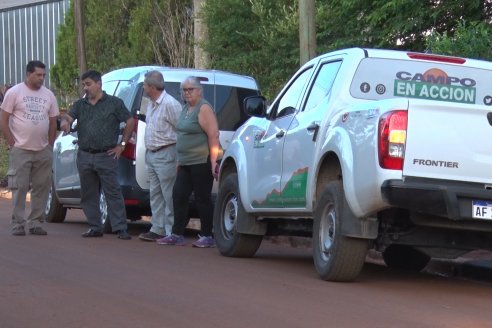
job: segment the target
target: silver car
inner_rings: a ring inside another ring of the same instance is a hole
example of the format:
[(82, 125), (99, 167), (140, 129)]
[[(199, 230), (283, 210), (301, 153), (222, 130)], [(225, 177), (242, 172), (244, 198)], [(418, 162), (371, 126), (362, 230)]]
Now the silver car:
[[(141, 66), (115, 70), (102, 76), (103, 89), (106, 93), (120, 97), (134, 116), (138, 120), (131, 137), (120, 159), (118, 176), (125, 202), (128, 219), (133, 220), (138, 220), (145, 215), (151, 215), (149, 196), (149, 181), (145, 161), (145, 150), (144, 139), (146, 110), (149, 99), (143, 92), (143, 84), (145, 73), (151, 70), (158, 70), (165, 76), (165, 91), (182, 102), (180, 91), (180, 82), (189, 76), (198, 76), (204, 86), (204, 97), (212, 104), (217, 116), (219, 125), (221, 146), (226, 149), (235, 130), (245, 122), (248, 118), (242, 109), (243, 101), (245, 97), (259, 94), (257, 82), (251, 77), (239, 75), (221, 71), (172, 68), (153, 66)], [(61, 133), (55, 141), (53, 156), (53, 177), (52, 186), (45, 213), (48, 222), (63, 222), (68, 208), (81, 208), (80, 201), (80, 184), (78, 172), (76, 165), (76, 156), (78, 148), (76, 122), (72, 124), (72, 131), (67, 134)], [(107, 210), (104, 194), (101, 189), (100, 196), (100, 210), (105, 232), (111, 232), (111, 227), (107, 215)]]

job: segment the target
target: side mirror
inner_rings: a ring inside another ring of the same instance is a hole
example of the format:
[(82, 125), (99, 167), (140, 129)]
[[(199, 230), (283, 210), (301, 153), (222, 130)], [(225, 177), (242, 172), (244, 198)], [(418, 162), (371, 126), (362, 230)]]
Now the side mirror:
[(266, 101), (265, 97), (256, 95), (254, 96), (246, 97), (243, 102), (244, 112), (249, 116), (261, 117), (265, 117), (266, 115), (266, 110), (267, 108)]

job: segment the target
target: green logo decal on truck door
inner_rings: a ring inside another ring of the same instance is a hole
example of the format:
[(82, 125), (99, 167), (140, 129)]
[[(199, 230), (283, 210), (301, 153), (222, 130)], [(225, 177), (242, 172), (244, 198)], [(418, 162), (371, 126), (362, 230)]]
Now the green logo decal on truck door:
[(305, 207), (306, 203), (306, 189), (307, 183), (308, 167), (296, 170), (281, 192), (277, 190), (272, 190), (264, 200), (254, 200), (252, 203), (252, 207), (257, 208), (267, 208), (296, 207)]

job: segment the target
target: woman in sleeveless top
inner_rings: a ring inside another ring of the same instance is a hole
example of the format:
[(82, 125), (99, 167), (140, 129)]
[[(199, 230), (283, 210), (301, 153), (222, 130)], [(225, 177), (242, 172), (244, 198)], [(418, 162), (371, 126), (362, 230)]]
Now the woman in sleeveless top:
[(158, 239), (157, 243), (165, 245), (185, 245), (184, 232), (189, 220), (188, 213), (189, 197), (193, 191), (201, 223), (201, 229), (198, 240), (193, 243), (194, 247), (206, 248), (216, 246), (212, 234), (213, 208), (211, 197), (213, 181), (216, 176), (217, 157), (219, 152), (219, 133), (217, 120), (213, 108), (203, 97), (203, 88), (198, 77), (188, 77), (181, 84), (181, 89), (185, 104), (176, 126), (177, 138), (176, 146), (178, 167), (176, 180), (173, 190), (174, 222), (171, 235)]

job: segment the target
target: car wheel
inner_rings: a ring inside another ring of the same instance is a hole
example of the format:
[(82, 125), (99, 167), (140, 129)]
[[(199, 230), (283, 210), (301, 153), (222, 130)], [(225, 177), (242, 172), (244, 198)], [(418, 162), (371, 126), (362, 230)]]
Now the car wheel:
[(245, 219), (249, 214), (245, 212), (240, 199), (237, 174), (233, 173), (225, 177), (218, 191), (214, 214), (214, 234), (217, 248), (223, 256), (238, 257), (252, 257), (258, 249), (263, 239), (263, 235), (253, 235), (240, 233), (236, 230), (238, 221)]
[(101, 214), (101, 220), (103, 227), (103, 232), (106, 233), (111, 233), (112, 231), (111, 223), (109, 219), (108, 218), (107, 204), (104, 193), (101, 189), (100, 194), (99, 206)]
[(430, 256), (411, 246), (406, 245), (402, 245), (392, 244), (385, 249), (382, 253), (383, 260), (388, 267), (396, 269), (400, 269), (418, 272), (425, 268), (430, 260)]
[(58, 200), (53, 183), (48, 194), (48, 198), (45, 210), (45, 215), (46, 221), (54, 223), (59, 223), (64, 221), (66, 216), (67, 208), (63, 207)]
[(368, 249), (368, 241), (364, 239), (346, 237), (341, 234), (341, 223), (349, 213), (349, 209), (344, 196), (342, 181), (333, 181), (328, 184), (319, 197), (314, 215), (313, 238), (313, 256), (316, 269), (322, 279), (332, 281), (351, 281), (355, 279), (362, 269)]

